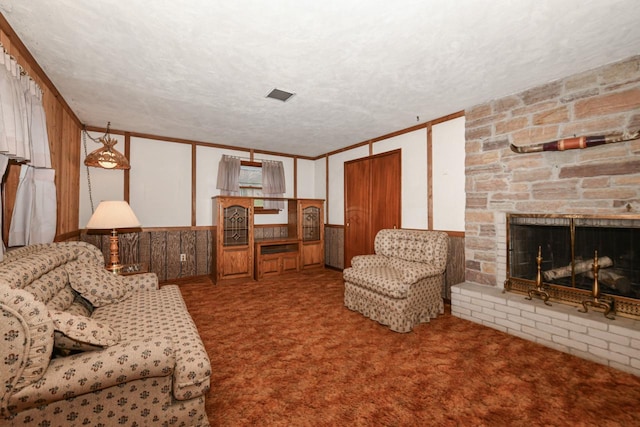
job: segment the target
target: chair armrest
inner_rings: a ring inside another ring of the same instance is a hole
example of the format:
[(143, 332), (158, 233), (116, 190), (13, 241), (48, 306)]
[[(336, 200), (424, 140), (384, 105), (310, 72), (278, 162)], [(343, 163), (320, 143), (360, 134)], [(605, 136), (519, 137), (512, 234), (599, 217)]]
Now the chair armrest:
[(134, 291), (141, 290), (156, 290), (159, 288), (157, 275), (154, 273), (142, 273), (138, 274), (120, 276), (123, 281), (131, 286)]
[(406, 284), (411, 284), (426, 278), (436, 276), (444, 273), (443, 269), (436, 267), (432, 265), (423, 263), (410, 261), (395, 258), (390, 262), (393, 268), (401, 272), (402, 281)]
[(367, 255), (358, 255), (353, 257), (351, 261), (351, 266), (354, 268), (368, 268), (383, 267), (387, 265), (388, 261), (388, 257), (382, 255), (374, 254), (369, 254)]
[(7, 407), (11, 414), (33, 407), (39, 406), (104, 389), (117, 385), (144, 378), (172, 376), (175, 365), (175, 351), (170, 337), (153, 337), (118, 344), (98, 351), (90, 351), (69, 356), (52, 359), (42, 378), (12, 395)]

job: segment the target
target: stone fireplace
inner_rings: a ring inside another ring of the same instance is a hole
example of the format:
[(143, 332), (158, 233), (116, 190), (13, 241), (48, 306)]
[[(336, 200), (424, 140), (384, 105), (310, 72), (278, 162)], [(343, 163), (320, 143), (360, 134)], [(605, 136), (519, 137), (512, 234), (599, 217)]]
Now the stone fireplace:
[(604, 135), (640, 129), (640, 55), (621, 61), (545, 84), (520, 93), (478, 105), (465, 111), (466, 133), (465, 283), (452, 287), (452, 314), (570, 353), (640, 375), (640, 321), (620, 316), (611, 321), (595, 310), (580, 314), (576, 305), (553, 304), (549, 307), (539, 299), (525, 300), (523, 295), (504, 291), (508, 273), (508, 215), (515, 214), (592, 216), (609, 217), (624, 215), (640, 216), (640, 140), (613, 143), (584, 149), (522, 153), (512, 150), (510, 145), (528, 146), (576, 136)]
[[(593, 299), (594, 287), (602, 297), (602, 303), (596, 308), (608, 309), (620, 315), (632, 318), (640, 318), (640, 216), (629, 215), (613, 216), (526, 214), (507, 214), (507, 277), (504, 288), (527, 294), (530, 298), (537, 297), (542, 299), (572, 304), (588, 303), (582, 309), (588, 310)], [(594, 272), (594, 262), (597, 268)]]

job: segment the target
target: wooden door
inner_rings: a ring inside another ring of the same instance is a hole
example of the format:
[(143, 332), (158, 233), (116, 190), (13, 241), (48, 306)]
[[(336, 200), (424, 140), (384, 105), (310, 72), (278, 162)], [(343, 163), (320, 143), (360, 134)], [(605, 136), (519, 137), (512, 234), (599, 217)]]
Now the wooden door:
[(348, 162), (344, 163), (345, 179), (345, 206), (344, 251), (344, 268), (350, 267), (352, 257), (356, 255), (369, 253), (369, 238), (368, 234), (369, 218), (369, 189), (370, 163), (367, 158), (356, 161)]
[(350, 267), (352, 256), (374, 253), (374, 242), (376, 233), (382, 228), (401, 228), (401, 150), (395, 150), (390, 152), (345, 163), (345, 217), (344, 268)]
[(390, 152), (386, 153), (371, 158), (370, 199), (370, 223), (369, 230), (370, 240), (368, 249), (368, 253), (374, 253), (374, 240), (378, 230), (385, 229), (401, 228), (401, 154), (400, 150)]

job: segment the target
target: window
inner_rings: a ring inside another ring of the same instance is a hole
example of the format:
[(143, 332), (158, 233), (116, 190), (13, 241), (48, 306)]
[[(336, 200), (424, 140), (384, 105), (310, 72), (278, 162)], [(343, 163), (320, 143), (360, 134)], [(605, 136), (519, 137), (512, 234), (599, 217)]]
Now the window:
[(262, 167), (260, 163), (254, 162), (242, 161), (241, 164), (239, 180), (240, 196), (255, 197), (254, 202), (254, 213), (278, 213), (278, 209), (264, 209), (264, 200), (259, 197), (263, 197), (262, 186)]

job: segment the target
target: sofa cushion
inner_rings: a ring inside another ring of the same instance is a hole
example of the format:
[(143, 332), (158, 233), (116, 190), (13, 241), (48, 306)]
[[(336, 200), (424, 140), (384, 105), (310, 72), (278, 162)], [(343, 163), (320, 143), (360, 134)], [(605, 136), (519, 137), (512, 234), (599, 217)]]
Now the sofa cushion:
[(67, 264), (67, 270), (69, 274), (69, 282), (72, 288), (85, 298), (95, 307), (100, 307), (122, 301), (129, 297), (132, 291), (131, 285), (120, 277), (99, 266), (88, 265), (77, 262)]
[(343, 275), (345, 281), (358, 285), (375, 292), (394, 298), (406, 298), (408, 293), (409, 284), (404, 283), (402, 272), (403, 271), (388, 267), (375, 267), (366, 269), (352, 268), (348, 268), (344, 270)]
[(99, 322), (87, 317), (75, 315), (67, 312), (52, 310), (50, 313), (55, 331), (54, 334), (54, 346), (59, 348), (77, 350), (88, 351), (117, 344), (120, 340), (120, 333), (103, 322)]
[(151, 337), (160, 337), (169, 336), (174, 343), (176, 351), (176, 367), (174, 373), (173, 393), (175, 398), (179, 400), (187, 400), (204, 394), (209, 389), (210, 383), (211, 367), (206, 350), (187, 308), (177, 285), (166, 285), (155, 291), (136, 291), (125, 301), (95, 309), (91, 317), (98, 321), (107, 321), (121, 332), (122, 341), (126, 342)]

